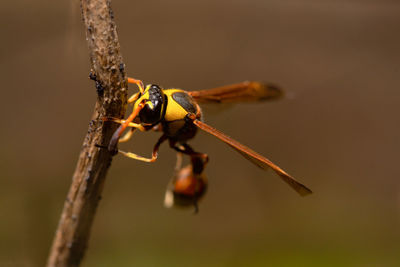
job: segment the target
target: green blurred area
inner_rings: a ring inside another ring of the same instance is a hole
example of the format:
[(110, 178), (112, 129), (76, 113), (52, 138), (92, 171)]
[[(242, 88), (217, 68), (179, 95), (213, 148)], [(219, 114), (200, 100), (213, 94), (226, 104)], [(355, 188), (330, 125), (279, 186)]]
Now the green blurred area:
[[(159, 161), (151, 165), (120, 157), (114, 158), (97, 213), (83, 266), (400, 266), (400, 189), (398, 161), (399, 157), (400, 47), (400, 4), (395, 1), (266, 1), (254, 0), (189, 2), (188, 1), (112, 1), (122, 52), (130, 76), (163, 86), (197, 90), (248, 80), (270, 81), (285, 87), (286, 99), (262, 104), (241, 104), (217, 112), (211, 107), (204, 107), (205, 121), (266, 156), (311, 188), (316, 193), (302, 199), (271, 172), (264, 172), (250, 164), (228, 147), (211, 136), (200, 134), (190, 143), (199, 151), (209, 153), (211, 162), (205, 170), (211, 185), (197, 216), (189, 210), (167, 210), (162, 205), (165, 189), (173, 171), (175, 155), (166, 145), (161, 147)], [(0, 110), (4, 118), (0, 133), (2, 152), (0, 156), (0, 266), (44, 266), (96, 98), (95, 86), (88, 78), (90, 69), (84, 31), (78, 1), (41, 1), (2, 2), (1, 12), (0, 70), (2, 81)], [(145, 155), (149, 154), (159, 135), (138, 133), (124, 148)]]

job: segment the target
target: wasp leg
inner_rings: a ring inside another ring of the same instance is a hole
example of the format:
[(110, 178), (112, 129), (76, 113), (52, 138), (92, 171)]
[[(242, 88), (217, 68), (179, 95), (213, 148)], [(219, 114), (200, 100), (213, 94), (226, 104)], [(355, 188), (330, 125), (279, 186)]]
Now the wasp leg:
[(131, 139), (132, 136), (136, 129), (137, 128), (131, 128), (125, 135), (118, 140), (119, 143), (126, 142)]
[[(103, 121), (111, 121), (115, 122), (119, 124), (123, 124), (126, 123), (126, 120), (116, 118), (112, 117), (105, 117), (104, 116)], [(127, 127), (132, 127), (140, 130), (141, 131), (147, 131), (147, 129), (142, 125), (137, 123), (129, 122), (127, 125)]]
[(152, 156), (151, 158), (146, 158), (136, 154), (130, 152), (126, 152), (119, 150), (118, 151), (118, 152), (127, 157), (138, 160), (146, 162), (155, 162), (158, 156), (158, 151), (161, 144), (166, 140), (167, 140), (167, 136), (166, 135), (162, 135), (155, 145), (153, 149)]
[(178, 172), (182, 167), (183, 158), (183, 154), (181, 152), (177, 152), (177, 157), (175, 167), (175, 172)]
[(127, 100), (128, 103), (132, 103), (136, 101), (139, 97), (140, 93), (139, 92), (134, 94)]
[(193, 202), (194, 208), (193, 214), (197, 214), (199, 213), (198, 198), (199, 197), (195, 197), (194, 200), (194, 204)]
[(129, 78), (128, 76), (128, 80), (127, 78), (128, 83), (132, 83), (137, 85), (138, 86), (141, 93), (145, 92), (144, 91), (144, 85), (142, 81), (141, 80), (137, 80), (133, 78)]
[(162, 132), (163, 130), (162, 125), (163, 124), (160, 123), (156, 124), (154, 127), (150, 128), (154, 131), (158, 132)]
[(207, 154), (194, 151), (192, 147), (185, 143), (178, 146), (174, 142), (170, 142), (170, 147), (177, 151), (178, 152), (191, 156), (193, 156), (200, 157), (204, 159), (206, 164), (208, 161), (208, 156)]
[(179, 146), (177, 146), (172, 142), (170, 142), (170, 146), (178, 152), (185, 154), (189, 156), (190, 156), (193, 168), (193, 172), (199, 174), (203, 173), (202, 172), (209, 160), (209, 156), (207, 154), (194, 151), (192, 147), (191, 147), (187, 144), (183, 144)]
[(177, 152), (176, 165), (175, 163), (174, 173), (174, 177), (168, 182), (167, 189), (165, 193), (164, 202), (164, 206), (168, 208), (171, 208), (174, 204), (174, 192), (173, 194), (174, 188), (174, 184), (175, 180), (179, 173), (179, 171), (181, 171), (183, 159), (183, 154), (179, 152)]
[(117, 151), (117, 147), (118, 141), (121, 136), (123, 132), (136, 117), (143, 108), (144, 106), (144, 101), (138, 104), (138, 105), (129, 116), (118, 128), (114, 133), (111, 138), (108, 148), (109, 151), (113, 153), (114, 153)]

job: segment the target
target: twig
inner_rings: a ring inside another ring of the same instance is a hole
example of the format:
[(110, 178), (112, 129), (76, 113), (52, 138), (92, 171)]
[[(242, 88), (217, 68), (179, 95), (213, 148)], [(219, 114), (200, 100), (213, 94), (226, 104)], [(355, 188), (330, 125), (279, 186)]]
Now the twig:
[(123, 117), (125, 111), (127, 98), (126, 90), (127, 86), (117, 33), (109, 0), (81, 0), (81, 7), (83, 19), (85, 25), (92, 69), (91, 77), (96, 83), (98, 97), (94, 112), (82, 148), (69, 192), (65, 202), (60, 221), (55, 236), (48, 260), (47, 266), (78, 266), (83, 258), (87, 245), (91, 227), (98, 203), (101, 198), (101, 194), (107, 171), (110, 166), (112, 157), (108, 150), (97, 147), (95, 145), (108, 145), (109, 141), (117, 126), (108, 123), (105, 125), (101, 119), (105, 117)]

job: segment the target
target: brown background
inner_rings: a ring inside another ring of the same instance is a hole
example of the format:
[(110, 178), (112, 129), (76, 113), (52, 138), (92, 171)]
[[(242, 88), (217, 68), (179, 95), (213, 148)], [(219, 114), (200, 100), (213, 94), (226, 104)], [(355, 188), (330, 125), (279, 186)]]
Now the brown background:
[[(281, 101), (255, 105), (247, 104), (237, 105), (221, 111), (205, 108), (206, 121), (265, 155), (313, 189), (316, 194), (302, 199), (270, 172), (264, 173), (250, 164), (228, 147), (206, 134), (201, 134), (191, 143), (199, 150), (209, 153), (211, 161), (207, 169), (210, 185), (208, 194), (200, 206), (200, 214), (194, 217), (189, 210), (166, 210), (162, 205), (166, 185), (172, 174), (175, 156), (166, 144), (161, 148), (159, 161), (152, 165), (120, 157), (115, 158), (106, 183), (83, 266), (339, 266), (392, 266), (400, 264), (400, 239), (399, 124), (398, 105), (400, 98), (400, 4), (396, 1), (263, 1), (259, 0), (211, 1), (112, 1), (123, 54), (129, 75), (164, 86), (196, 90), (247, 80), (262, 80), (275, 82), (285, 88), (288, 97)], [(0, 48), (1, 100), (0, 111), (2, 115), (0, 169), (0, 266), (43, 266), (47, 255), (96, 98), (94, 84), (88, 79), (89, 61), (78, 1), (41, 1), (5, 1), (0, 8), (1, 39)], [(148, 155), (158, 135), (140, 133), (124, 148)]]

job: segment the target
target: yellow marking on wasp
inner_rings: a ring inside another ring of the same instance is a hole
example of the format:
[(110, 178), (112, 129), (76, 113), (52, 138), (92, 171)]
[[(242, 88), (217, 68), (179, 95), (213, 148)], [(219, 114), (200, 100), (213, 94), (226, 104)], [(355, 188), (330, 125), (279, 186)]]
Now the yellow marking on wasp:
[[(134, 109), (133, 107), (134, 111), (142, 101), (142, 100), (149, 100), (149, 94), (148, 90), (149, 86), (147, 86), (145, 92), (141, 97), (137, 99), (134, 105)], [(152, 103), (150, 102), (152, 101), (146, 101), (145, 104), (145, 105), (149, 105), (152, 110), (154, 107)]]
[(186, 92), (180, 89), (166, 89), (168, 90), (164, 90), (164, 94), (168, 97), (168, 103), (166, 109), (165, 115), (164, 117), (167, 122), (179, 120), (183, 120), (188, 113), (182, 106), (173, 99), (172, 94), (178, 92)]

